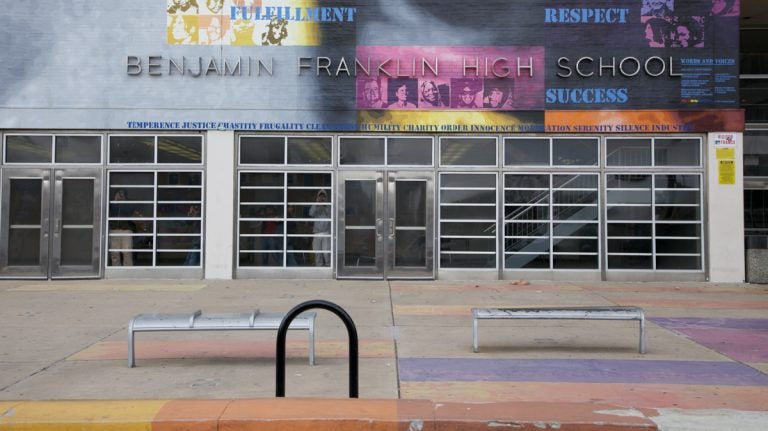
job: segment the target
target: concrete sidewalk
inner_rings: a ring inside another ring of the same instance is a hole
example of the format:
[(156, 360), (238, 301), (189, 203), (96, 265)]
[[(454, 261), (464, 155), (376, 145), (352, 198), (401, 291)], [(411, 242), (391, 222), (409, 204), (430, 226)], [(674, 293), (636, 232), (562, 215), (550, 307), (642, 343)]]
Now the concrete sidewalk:
[[(252, 331), (137, 334), (137, 368), (127, 369), (126, 326), (131, 317), (144, 312), (188, 312), (285, 311), (308, 299), (327, 299), (345, 308), (356, 322), (360, 341), (360, 402), (335, 402), (344, 413), (335, 416), (317, 400), (290, 400), (311, 397), (344, 399), (347, 395), (347, 336), (342, 323), (329, 312), (319, 311), (317, 325), (317, 366), (307, 365), (307, 333), (288, 333), (287, 399), (277, 403), (296, 413), (296, 420), (312, 416), (324, 424), (317, 412), (326, 412), (333, 418), (388, 417), (370, 422), (397, 428), (450, 429), (462, 415), (446, 414), (443, 405), (474, 414), (470, 422), (482, 427), (516, 423), (522, 427), (556, 423), (561, 427), (598, 423), (629, 427), (660, 427), (667, 430), (720, 429), (765, 430), (768, 419), (768, 289), (760, 286), (695, 283), (601, 283), (393, 281), (304, 281), (246, 280), (224, 281), (133, 280), (129, 281), (98, 280), (42, 282), (0, 281), (0, 429), (58, 423), (55, 412), (69, 412), (69, 420), (79, 423), (75, 411), (93, 419), (93, 411), (131, 411), (145, 405), (140, 417), (162, 418), (169, 408), (196, 413), (187, 400), (214, 405), (216, 421), (199, 421), (226, 429), (232, 423), (218, 422), (246, 402), (275, 406), (274, 331)], [(560, 321), (480, 322), (480, 353), (472, 353), (471, 307), (614, 305), (644, 306), (648, 320), (647, 355), (638, 355), (636, 322)], [(410, 414), (413, 405), (420, 405), (418, 414)], [(582, 412), (568, 417), (567, 411)]]

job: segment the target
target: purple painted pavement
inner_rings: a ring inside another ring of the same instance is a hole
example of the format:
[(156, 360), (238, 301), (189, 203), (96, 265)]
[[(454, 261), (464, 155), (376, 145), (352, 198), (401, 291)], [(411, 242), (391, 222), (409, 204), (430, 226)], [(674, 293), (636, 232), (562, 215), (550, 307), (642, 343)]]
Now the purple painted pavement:
[(517, 359), (473, 359), (451, 358), (404, 358), (399, 360), (400, 380), (405, 381), (530, 381), (553, 382), (614, 383), (649, 383), (742, 386), (768, 386), (768, 376), (750, 367), (733, 362), (684, 361), (628, 360)]
[(737, 360), (747, 362), (768, 362), (768, 319), (702, 318), (653, 318), (652, 321), (663, 327), (683, 334), (697, 343)]

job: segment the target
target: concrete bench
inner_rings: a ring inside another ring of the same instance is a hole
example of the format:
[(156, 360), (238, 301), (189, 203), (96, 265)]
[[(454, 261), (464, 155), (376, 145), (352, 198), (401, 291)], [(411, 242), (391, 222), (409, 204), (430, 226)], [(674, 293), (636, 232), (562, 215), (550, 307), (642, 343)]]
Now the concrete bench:
[[(192, 331), (252, 330), (278, 330), (285, 313), (260, 313), (258, 309), (250, 313), (202, 314), (201, 309), (190, 314), (142, 314), (135, 316), (128, 324), (128, 366), (133, 367), (135, 363), (134, 352), (134, 333), (139, 332)], [(316, 313), (312, 312), (306, 312), (294, 319), (289, 326), (289, 330), (307, 330), (309, 334), (309, 365), (315, 365), (314, 350), (314, 324)]]
[(478, 320), (493, 319), (559, 319), (582, 320), (639, 320), (640, 335), (639, 344), (639, 353), (645, 353), (645, 322), (643, 309), (639, 307), (601, 306), (593, 307), (573, 307), (557, 308), (553, 307), (537, 308), (472, 308), (473, 320), (473, 351), (478, 353)]

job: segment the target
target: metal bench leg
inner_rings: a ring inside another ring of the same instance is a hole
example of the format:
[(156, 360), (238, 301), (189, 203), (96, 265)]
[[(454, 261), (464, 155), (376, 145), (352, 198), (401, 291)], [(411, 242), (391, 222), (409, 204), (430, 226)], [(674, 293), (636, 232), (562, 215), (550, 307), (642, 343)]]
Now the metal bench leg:
[(309, 322), (309, 362), (310, 366), (315, 365), (315, 349), (314, 326), (314, 317)]
[(473, 319), (473, 350), (476, 354), (478, 351), (478, 321), (477, 319)]
[(135, 363), (134, 352), (134, 337), (133, 324), (133, 320), (129, 323), (128, 332), (128, 367), (130, 368), (134, 367)]
[(639, 353), (644, 354), (646, 350), (645, 341), (645, 323), (644, 316), (642, 316), (641, 315), (639, 327), (640, 325), (640, 334), (639, 349)]

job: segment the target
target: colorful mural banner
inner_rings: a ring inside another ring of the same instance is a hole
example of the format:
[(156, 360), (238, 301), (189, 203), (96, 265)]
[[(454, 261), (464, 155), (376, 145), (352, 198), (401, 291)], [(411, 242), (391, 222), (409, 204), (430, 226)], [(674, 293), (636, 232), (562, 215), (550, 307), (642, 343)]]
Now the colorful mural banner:
[(365, 110), (357, 112), (357, 119), (358, 129), (364, 131), (393, 132), (463, 133), (467, 132), (484, 133), (491, 133), (544, 132), (544, 111), (510, 111), (506, 112), (496, 111), (423, 111), (417, 112), (398, 110)]
[(546, 110), (545, 115), (545, 131), (552, 133), (679, 133), (683, 132), (700, 133), (720, 131), (727, 132), (744, 132), (745, 122), (744, 110), (740, 109), (723, 110), (678, 111), (674, 110), (635, 110), (619, 111), (615, 110), (581, 111)]
[(434, 109), (495, 110), (504, 111), (542, 109), (544, 105), (544, 47), (438, 46), (412, 46), (404, 47), (382, 46), (358, 46), (356, 50), (356, 107), (362, 109), (409, 109), (430, 110)]

